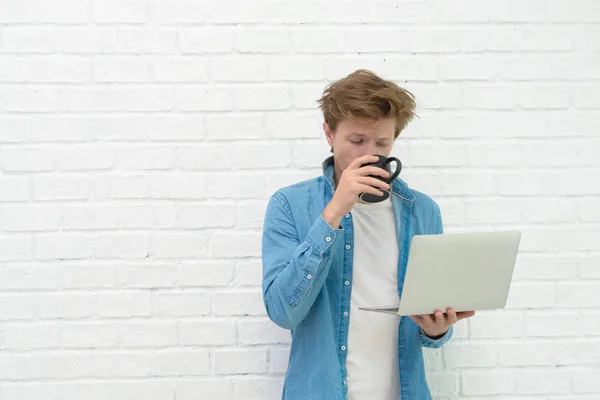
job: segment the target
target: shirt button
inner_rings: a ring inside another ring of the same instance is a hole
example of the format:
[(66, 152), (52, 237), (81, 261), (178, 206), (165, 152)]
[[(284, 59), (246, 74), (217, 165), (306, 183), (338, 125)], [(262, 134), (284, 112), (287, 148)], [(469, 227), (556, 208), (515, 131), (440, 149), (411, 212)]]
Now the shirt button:
[(312, 275), (310, 274), (309, 274), (305, 277), (309, 280), (312, 279)]
[(325, 238), (326, 242), (330, 242), (331, 240), (331, 238), (329, 237), (327, 237)]
[(345, 246), (348, 251), (351, 247), (350, 245), (349, 245), (347, 245)]
[(341, 346), (341, 350), (344, 351), (346, 350), (346, 346)]
[(348, 385), (347, 384), (347, 382), (345, 379), (343, 382), (344, 386)]
[(350, 218), (350, 214), (348, 212), (345, 216), (346, 218)]
[(347, 286), (351, 283), (349, 281), (345, 281), (345, 285)]
[(348, 316), (348, 312), (346, 311), (342, 314), (347, 317)]

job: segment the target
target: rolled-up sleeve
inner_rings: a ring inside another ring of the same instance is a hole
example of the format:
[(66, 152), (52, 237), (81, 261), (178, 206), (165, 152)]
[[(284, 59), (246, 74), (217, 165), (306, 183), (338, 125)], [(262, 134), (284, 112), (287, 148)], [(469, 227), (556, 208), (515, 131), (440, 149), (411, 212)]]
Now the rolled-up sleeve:
[(424, 332), (422, 328), (420, 328), (420, 338), (422, 346), (428, 348), (439, 348), (447, 342), (453, 335), (454, 327), (450, 326), (449, 330), (442, 337), (437, 339), (433, 339), (427, 336)]
[(266, 210), (262, 236), (263, 298), (267, 314), (274, 323), (285, 329), (294, 329), (307, 315), (326, 279), (335, 250), (343, 241), (342, 229), (333, 229), (320, 215), (315, 221), (305, 238), (299, 238), (290, 207), (284, 196), (277, 192), (271, 197)]

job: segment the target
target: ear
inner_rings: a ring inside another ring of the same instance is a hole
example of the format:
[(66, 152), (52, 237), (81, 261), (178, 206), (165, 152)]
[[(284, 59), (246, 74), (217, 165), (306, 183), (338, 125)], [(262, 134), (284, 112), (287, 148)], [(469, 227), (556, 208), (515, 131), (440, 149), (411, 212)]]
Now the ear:
[(334, 142), (333, 133), (330, 129), (328, 123), (324, 122), (323, 125), (323, 129), (328, 143), (332, 148)]

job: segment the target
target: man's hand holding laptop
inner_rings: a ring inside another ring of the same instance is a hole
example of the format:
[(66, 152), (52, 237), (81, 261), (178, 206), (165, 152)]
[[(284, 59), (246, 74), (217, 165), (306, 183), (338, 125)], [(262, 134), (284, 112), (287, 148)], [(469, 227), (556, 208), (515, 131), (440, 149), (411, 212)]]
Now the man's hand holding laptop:
[(436, 310), (434, 314), (415, 315), (409, 316), (413, 321), (422, 328), (424, 333), (432, 339), (437, 339), (442, 337), (449, 330), (450, 326), (463, 319), (469, 318), (475, 315), (475, 311), (455, 312), (453, 308), (448, 308), (446, 314), (439, 310)]

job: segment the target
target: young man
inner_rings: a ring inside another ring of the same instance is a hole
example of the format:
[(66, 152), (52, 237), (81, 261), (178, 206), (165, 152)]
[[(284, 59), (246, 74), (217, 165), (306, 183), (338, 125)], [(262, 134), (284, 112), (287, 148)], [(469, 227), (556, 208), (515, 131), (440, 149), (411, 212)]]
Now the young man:
[[(422, 347), (438, 348), (451, 338), (455, 321), (472, 316), (474, 312), (456, 313), (450, 309), (430, 315), (406, 317), (360, 310), (364, 306), (396, 304), (400, 298), (408, 258), (409, 242), (415, 234), (443, 234), (442, 220), (438, 205), (429, 196), (409, 188), (403, 180), (396, 178), (390, 185), (367, 175), (390, 176), (383, 168), (362, 165), (378, 160), (375, 154), (389, 157), (395, 140), (414, 115), (415, 103), (411, 93), (365, 70), (358, 70), (326, 88), (319, 102), (324, 115), (324, 131), (333, 155), (324, 161), (322, 176), (280, 189), (270, 198), (265, 215), (262, 244), (264, 301), (268, 317), (280, 327), (291, 330), (292, 338), (291, 350), (282, 399), (291, 400), (415, 400), (432, 399), (425, 376)], [(361, 193), (381, 194), (380, 188), (392, 192), (386, 201), (364, 204), (358, 197)]]

